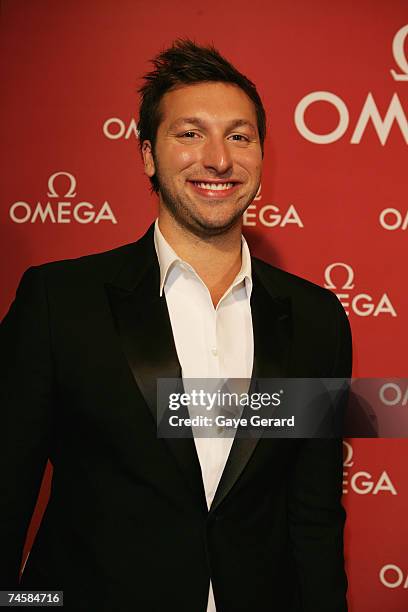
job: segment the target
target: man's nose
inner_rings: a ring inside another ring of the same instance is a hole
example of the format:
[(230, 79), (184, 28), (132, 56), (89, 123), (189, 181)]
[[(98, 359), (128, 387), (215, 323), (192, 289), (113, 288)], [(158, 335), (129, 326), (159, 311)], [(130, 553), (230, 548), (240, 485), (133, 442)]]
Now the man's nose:
[(232, 167), (232, 159), (231, 152), (227, 143), (224, 138), (212, 138), (207, 141), (204, 148), (202, 161), (205, 168), (210, 169), (219, 174), (226, 174)]

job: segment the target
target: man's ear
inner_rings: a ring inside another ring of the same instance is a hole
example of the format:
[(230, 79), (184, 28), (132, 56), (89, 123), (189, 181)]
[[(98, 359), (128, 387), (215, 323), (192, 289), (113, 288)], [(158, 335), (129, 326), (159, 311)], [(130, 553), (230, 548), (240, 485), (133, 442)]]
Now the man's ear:
[(142, 148), (141, 148), (144, 164), (145, 173), (150, 179), (155, 173), (155, 165), (152, 147), (152, 143), (148, 140), (144, 140), (142, 144)]

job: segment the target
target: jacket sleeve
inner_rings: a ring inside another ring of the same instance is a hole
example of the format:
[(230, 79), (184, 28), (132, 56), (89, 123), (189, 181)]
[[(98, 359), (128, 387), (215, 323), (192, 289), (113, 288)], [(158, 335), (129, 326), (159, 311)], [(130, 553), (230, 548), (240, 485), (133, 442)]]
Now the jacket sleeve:
[[(347, 588), (347, 579), (344, 567), (343, 532), (346, 514), (341, 502), (343, 474), (342, 439), (316, 438), (301, 441), (298, 455), (289, 485), (289, 527), (300, 587), (300, 611), (305, 612), (345, 612), (347, 608), (346, 592)], [(335, 334), (336, 339), (332, 355), (327, 356), (329, 367), (326, 375), (335, 378), (347, 378), (351, 377), (352, 353), (351, 336), (349, 322), (338, 300), (332, 295), (332, 325), (336, 325)]]
[(24, 274), (18, 287), (16, 297), (0, 326), (0, 429), (1, 433), (0, 454), (0, 590), (16, 588), (24, 543), (28, 527), (36, 501), (47, 460), (50, 423), (50, 413), (53, 395), (53, 379), (47, 298), (43, 277), (43, 268), (29, 268)]

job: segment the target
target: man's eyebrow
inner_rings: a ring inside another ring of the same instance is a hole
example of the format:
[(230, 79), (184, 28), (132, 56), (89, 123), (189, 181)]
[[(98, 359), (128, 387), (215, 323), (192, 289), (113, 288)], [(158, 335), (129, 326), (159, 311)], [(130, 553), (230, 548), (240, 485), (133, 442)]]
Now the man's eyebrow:
[[(196, 126), (202, 128), (206, 128), (207, 126), (206, 122), (198, 117), (181, 117), (176, 120), (170, 125), (169, 129), (176, 129), (181, 126), (187, 124)], [(239, 118), (230, 121), (227, 125), (227, 129), (231, 130), (238, 127), (248, 127), (256, 133), (257, 129), (253, 123), (247, 119), (243, 119)]]
[(256, 132), (257, 131), (257, 127), (250, 121), (246, 119), (237, 119), (230, 122), (229, 127), (231, 129), (238, 127), (248, 127)]
[(189, 124), (196, 125), (199, 127), (204, 127), (206, 123), (199, 118), (197, 117), (181, 117), (176, 120), (170, 125), (170, 129), (179, 127), (180, 126), (185, 124)]

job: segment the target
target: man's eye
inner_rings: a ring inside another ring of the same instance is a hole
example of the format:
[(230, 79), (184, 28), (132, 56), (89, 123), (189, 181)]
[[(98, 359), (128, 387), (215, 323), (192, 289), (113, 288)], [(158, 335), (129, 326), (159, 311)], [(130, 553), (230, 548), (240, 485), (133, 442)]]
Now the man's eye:
[(248, 137), (245, 136), (241, 134), (234, 134), (230, 137), (234, 140), (239, 142), (240, 141), (247, 141), (249, 140)]
[(185, 132), (180, 135), (182, 137), (193, 138), (198, 135), (194, 132), (192, 131), (189, 131)]

